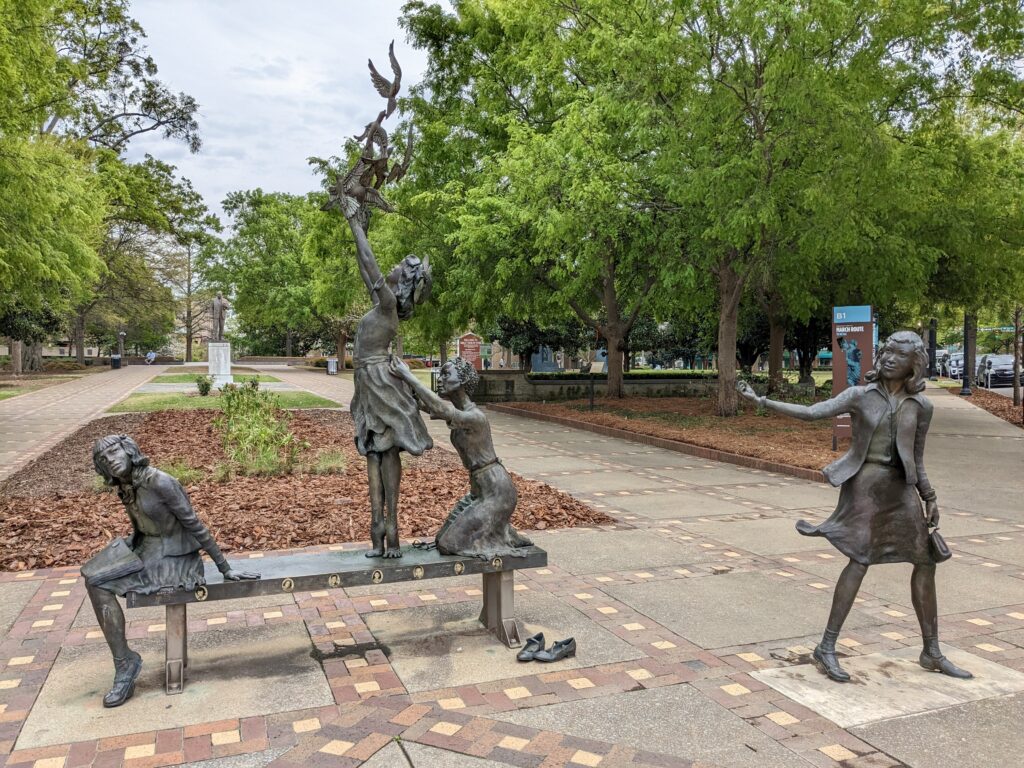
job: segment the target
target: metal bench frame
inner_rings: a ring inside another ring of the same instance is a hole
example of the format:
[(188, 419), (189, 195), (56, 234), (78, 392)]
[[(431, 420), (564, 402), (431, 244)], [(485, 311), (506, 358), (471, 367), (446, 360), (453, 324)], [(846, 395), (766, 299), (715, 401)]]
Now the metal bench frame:
[(514, 574), (517, 569), (547, 566), (547, 552), (537, 547), (525, 549), (523, 557), (496, 557), (490, 560), (441, 555), (436, 550), (404, 549), (402, 559), (367, 559), (362, 551), (301, 552), (269, 556), (250, 561), (261, 571), (261, 579), (225, 582), (213, 563), (206, 563), (206, 585), (191, 591), (171, 591), (145, 595), (129, 592), (126, 598), (128, 608), (159, 605), (166, 606), (166, 641), (165, 664), (167, 694), (181, 693), (184, 689), (188, 658), (187, 605), (191, 603), (237, 599), (265, 595), (413, 581), (480, 573), (482, 577), (482, 609), (478, 620), (508, 648), (520, 647), (525, 633), (521, 623), (514, 615)]

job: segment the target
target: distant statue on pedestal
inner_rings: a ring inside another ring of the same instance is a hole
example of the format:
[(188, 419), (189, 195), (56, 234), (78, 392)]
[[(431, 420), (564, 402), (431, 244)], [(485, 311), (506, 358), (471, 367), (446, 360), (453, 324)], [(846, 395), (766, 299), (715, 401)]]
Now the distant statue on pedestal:
[(227, 310), (231, 308), (231, 304), (224, 298), (222, 292), (218, 291), (212, 302), (212, 336), (211, 340), (214, 342), (222, 342), (224, 338), (225, 325)]

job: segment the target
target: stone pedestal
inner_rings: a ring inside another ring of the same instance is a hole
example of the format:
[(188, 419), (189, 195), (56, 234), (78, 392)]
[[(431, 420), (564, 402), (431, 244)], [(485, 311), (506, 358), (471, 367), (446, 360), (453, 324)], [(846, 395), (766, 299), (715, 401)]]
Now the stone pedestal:
[(231, 372), (231, 344), (226, 342), (210, 342), (208, 346), (208, 371), (213, 380), (213, 387), (219, 388), (234, 381)]

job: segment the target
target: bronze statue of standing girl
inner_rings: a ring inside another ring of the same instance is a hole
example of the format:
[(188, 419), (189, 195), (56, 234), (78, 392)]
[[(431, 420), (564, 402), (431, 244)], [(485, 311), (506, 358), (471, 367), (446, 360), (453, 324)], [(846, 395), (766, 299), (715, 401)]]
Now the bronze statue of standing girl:
[(930, 528), (938, 527), (939, 513), (936, 494), (928, 479), (923, 462), (925, 440), (934, 408), (924, 394), (928, 360), (923, 340), (913, 332), (894, 333), (881, 348), (873, 370), (865, 375), (868, 385), (851, 387), (832, 399), (809, 406), (777, 402), (757, 395), (745, 381), (736, 385), (743, 397), (771, 410), (805, 420), (828, 418), (847, 413), (851, 416), (853, 435), (849, 451), (822, 471), (829, 483), (841, 487), (839, 502), (829, 519), (816, 526), (801, 520), (796, 527), (802, 535), (823, 537), (850, 559), (837, 582), (826, 631), (812, 654), (829, 678), (843, 683), (851, 678), (837, 660), (834, 646), (869, 566), (883, 563), (912, 562), (911, 598), (922, 631), (923, 649), (918, 661), (923, 668), (962, 679), (973, 677), (943, 656), (938, 643), (938, 622), (934, 555), (929, 546)]

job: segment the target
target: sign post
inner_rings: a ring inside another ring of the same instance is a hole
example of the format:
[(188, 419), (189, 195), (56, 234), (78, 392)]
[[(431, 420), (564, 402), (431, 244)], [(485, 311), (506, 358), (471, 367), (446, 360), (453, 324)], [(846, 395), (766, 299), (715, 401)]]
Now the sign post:
[[(832, 396), (836, 396), (848, 387), (863, 385), (865, 381), (864, 376), (873, 367), (875, 348), (877, 341), (875, 317), (870, 306), (833, 307), (832, 340), (832, 367), (833, 373)], [(852, 437), (851, 421), (848, 415), (836, 416), (833, 423), (833, 450), (837, 449), (839, 439)]]

